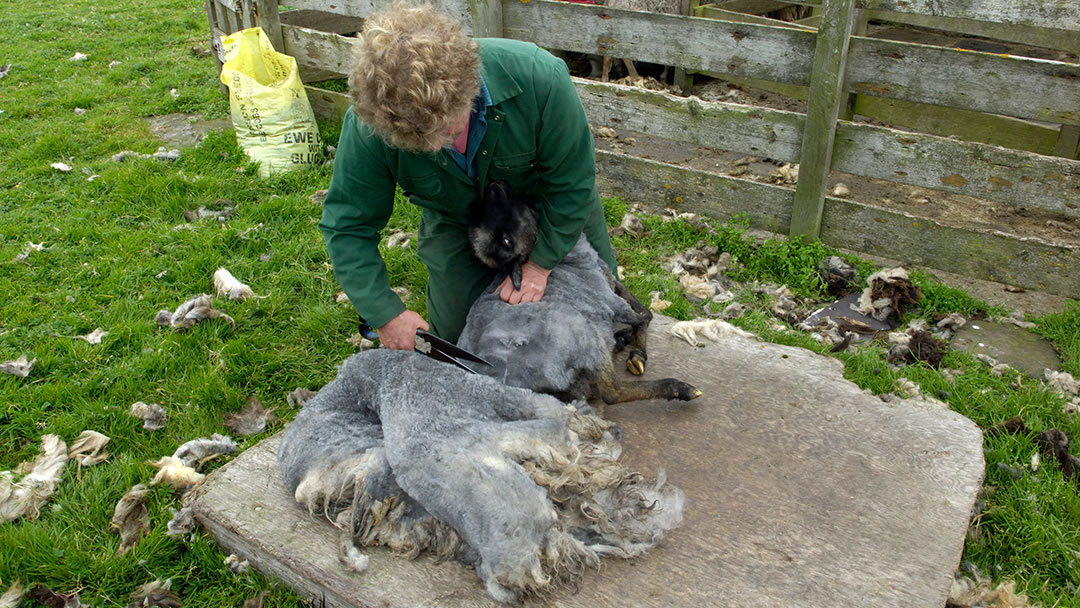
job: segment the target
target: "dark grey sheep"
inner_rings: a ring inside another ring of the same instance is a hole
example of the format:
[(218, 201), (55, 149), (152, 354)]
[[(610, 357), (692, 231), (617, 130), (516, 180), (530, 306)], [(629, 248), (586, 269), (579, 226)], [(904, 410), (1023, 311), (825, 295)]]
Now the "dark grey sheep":
[(684, 499), (680, 491), (664, 484), (663, 476), (651, 482), (617, 463), (618, 447), (611, 424), (548, 396), (509, 386), (408, 351), (374, 350), (349, 357), (336, 378), (305, 406), (286, 430), (279, 457), (287, 488), (309, 511), (322, 513), (346, 532), (347, 546), (384, 545), (412, 556), (426, 550), (443, 557), (454, 556), (474, 565), (489, 594), (498, 601), (514, 601), (523, 593), (541, 593), (561, 583), (572, 583), (602, 555), (632, 557), (650, 548), (681, 519)]
[(644, 370), (644, 337), (651, 314), (617, 281), (583, 235), (571, 251), (549, 276), (543, 298), (538, 302), (507, 304), (492, 289), (478, 298), (471, 308), (457, 345), (493, 363), (492, 369), (482, 366), (477, 370), (497, 378), (506, 384), (555, 395), (565, 400), (601, 398), (607, 404), (640, 399), (693, 399), (702, 393), (689, 384), (671, 378), (656, 381), (616, 382), (612, 354), (616, 346), (615, 323), (628, 324), (636, 338), (630, 342), (641, 347), (631, 351), (628, 367), (636, 360)]

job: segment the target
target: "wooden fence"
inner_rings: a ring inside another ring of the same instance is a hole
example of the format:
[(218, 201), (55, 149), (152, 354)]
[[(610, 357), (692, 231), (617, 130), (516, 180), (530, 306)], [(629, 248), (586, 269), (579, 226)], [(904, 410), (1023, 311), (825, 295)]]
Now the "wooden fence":
[[(651, 202), (680, 200), (682, 208), (722, 219), (748, 214), (754, 227), (820, 238), (828, 245), (1072, 297), (1080, 297), (1080, 248), (1054, 242), (952, 227), (901, 212), (825, 196), (830, 170), (981, 198), (994, 203), (1047, 211), (1071, 222), (1080, 221), (1080, 161), (846, 121), (838, 118), (850, 92), (867, 96), (998, 114), (1074, 128), (1080, 124), (1080, 65), (852, 36), (856, 9), (886, 10), (906, 14), (992, 22), (1068, 33), (1080, 31), (1080, 1), (1064, 0), (824, 0), (818, 30), (630, 11), (546, 0), (442, 0), (443, 9), (463, 20), (475, 36), (500, 36), (533, 42), (546, 48), (623, 57), (687, 69), (806, 87), (809, 109), (803, 114), (725, 103), (711, 103), (612, 84), (575, 79), (591, 123), (652, 134), (675, 141), (801, 164), (796, 190), (598, 150), (598, 182), (604, 194)], [(281, 48), (307, 69), (326, 75), (345, 75), (354, 39), (290, 22), (290, 11), (277, 16), (273, 0), (258, 0), (251, 23), (279, 22)], [(390, 4), (390, 0), (289, 0), (290, 8), (359, 19)], [(309, 98), (319, 116), (339, 117), (349, 105), (342, 94), (309, 87)], [(224, 32), (210, 7), (223, 0), (207, 0), (212, 27)]]

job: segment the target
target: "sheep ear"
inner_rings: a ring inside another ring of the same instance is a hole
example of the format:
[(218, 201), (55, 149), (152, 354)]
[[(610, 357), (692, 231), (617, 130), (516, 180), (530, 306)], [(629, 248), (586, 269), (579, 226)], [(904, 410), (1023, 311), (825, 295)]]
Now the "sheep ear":
[(510, 199), (510, 185), (505, 180), (497, 180), (488, 184), (485, 193), (485, 199), (490, 202), (494, 202), (499, 203), (504, 202)]

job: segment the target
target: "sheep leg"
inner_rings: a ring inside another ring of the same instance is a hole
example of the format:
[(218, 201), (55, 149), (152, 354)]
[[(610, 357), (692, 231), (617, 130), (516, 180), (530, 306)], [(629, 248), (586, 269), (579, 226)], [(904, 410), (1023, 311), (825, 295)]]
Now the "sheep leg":
[(628, 74), (631, 78), (635, 79), (639, 78), (639, 75), (632, 60), (624, 58), (622, 60), (627, 69)]
[[(644, 373), (647, 359), (647, 340), (648, 328), (652, 318), (652, 312), (647, 308), (619, 281), (613, 281), (614, 292), (629, 305), (638, 318), (626, 321), (630, 326), (631, 334), (629, 339), (624, 343), (628, 353), (626, 364), (627, 369), (631, 374), (639, 376)], [(617, 345), (620, 339), (617, 335)]]
[(673, 378), (669, 378), (647, 381), (634, 381), (623, 383), (616, 383), (613, 365), (607, 365), (593, 378), (590, 384), (590, 397), (597, 396), (607, 405), (639, 400), (659, 399), (689, 401), (701, 395), (701, 391), (689, 384)]
[(604, 56), (602, 68), (601, 77), (602, 82), (609, 82), (609, 75), (612, 63), (612, 58), (608, 56)]

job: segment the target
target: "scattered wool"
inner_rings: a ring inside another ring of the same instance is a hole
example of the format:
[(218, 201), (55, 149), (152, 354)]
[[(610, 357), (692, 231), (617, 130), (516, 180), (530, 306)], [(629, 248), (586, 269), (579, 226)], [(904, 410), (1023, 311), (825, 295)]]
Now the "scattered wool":
[(86, 114), (87, 110), (83, 108), (76, 107), (73, 111), (75, 115), (81, 115)]
[(684, 273), (678, 278), (689, 298), (700, 300), (707, 300), (713, 297), (718, 292), (718, 286), (714, 283), (702, 278), (689, 273)]
[(205, 476), (186, 465), (179, 458), (165, 456), (154, 462), (147, 462), (159, 470), (149, 484), (153, 486), (163, 482), (171, 485), (178, 490), (185, 490), (202, 481)]
[(740, 317), (745, 313), (746, 309), (745, 305), (736, 302), (727, 306), (721, 314), (721, 318), (726, 320)]
[(75, 460), (80, 468), (92, 466), (100, 463), (107, 459), (109, 455), (104, 449), (111, 439), (107, 435), (91, 430), (84, 430), (68, 449), (68, 457)]
[(122, 540), (117, 552), (118, 556), (125, 554), (139, 542), (143, 536), (149, 534), (151, 530), (146, 504), (149, 488), (144, 484), (139, 484), (132, 487), (117, 503), (110, 523), (111, 529), (116, 530)]
[(16, 580), (7, 591), (0, 595), (0, 608), (16, 608), (20, 601), (24, 592), (24, 588), (20, 580)]
[(652, 312), (659, 313), (667, 309), (672, 303), (669, 301), (660, 298), (661, 291), (654, 291), (650, 293), (651, 302), (650, 300), (649, 308)]
[(818, 262), (817, 269), (819, 274), (825, 282), (829, 293), (836, 295), (842, 292), (846, 294), (854, 280), (856, 275), (856, 271), (855, 267), (849, 264), (842, 258), (838, 256), (827, 256)]
[(946, 603), (946, 608), (1034, 608), (1036, 604), (1031, 604), (1025, 594), (1016, 594), (1014, 581), (1002, 582), (995, 586), (992, 580), (983, 576), (976, 570), (973, 578), (957, 573), (953, 580)]
[(612, 139), (617, 137), (617, 133), (613, 128), (606, 126), (595, 127), (595, 133), (597, 137), (605, 139)]
[(85, 61), (89, 58), (87, 55), (80, 52), (76, 52), (70, 59), (70, 61)]
[(918, 303), (921, 297), (921, 290), (912, 283), (905, 269), (899, 267), (893, 269), (880, 271), (871, 275), (867, 280), (868, 287), (864, 289), (857, 306), (853, 303), (852, 308), (862, 313), (883, 322), (891, 316), (900, 317), (908, 306)]
[(261, 591), (255, 596), (246, 600), (242, 608), (263, 608), (263, 601), (265, 597), (269, 594), (269, 591), (264, 590)]
[(222, 318), (229, 322), (231, 326), (235, 327), (235, 321), (228, 315), (213, 308), (210, 296), (203, 294), (190, 299), (183, 303), (172, 313), (166, 310), (158, 311), (156, 318), (158, 325), (163, 327), (168, 326), (182, 332), (189, 329), (202, 320)]
[(1064, 404), (1062, 410), (1064, 414), (1068, 416), (1072, 416), (1080, 412), (1080, 397), (1074, 398), (1070, 401)]
[(167, 530), (166, 535), (173, 537), (180, 537), (188, 535), (194, 530), (195, 525), (192, 507), (182, 507), (179, 511), (173, 510), (173, 516), (167, 524)]
[(196, 222), (203, 219), (210, 218), (214, 218), (221, 222), (223, 222), (233, 215), (234, 209), (232, 201), (225, 199), (220, 199), (214, 203), (222, 206), (222, 210), (211, 210), (203, 205), (199, 205), (197, 209), (184, 211), (183, 214), (189, 222)]
[(411, 241), (416, 236), (411, 232), (407, 232), (398, 230), (389, 234), (387, 238), (386, 247), (391, 249), (396, 248), (407, 248)]
[(230, 437), (215, 433), (209, 438), (200, 438), (188, 441), (177, 448), (172, 457), (179, 460), (186, 467), (199, 468), (206, 462), (223, 454), (233, 454), (239, 452), (239, 447)]
[(26, 356), (22, 355), (18, 359), (5, 361), (0, 364), (0, 371), (9, 374), (21, 377), (27, 377), (33, 368), (36, 362), (36, 358), (27, 361)]
[(1063, 396), (1068, 396), (1080, 394), (1080, 383), (1069, 372), (1058, 372), (1047, 369), (1044, 369), (1044, 380), (1054, 391)]
[(179, 150), (175, 149), (171, 150), (167, 150), (163, 147), (159, 147), (157, 151), (151, 155), (155, 160), (172, 162), (178, 160), (180, 156)]
[(945, 368), (940, 370), (941, 373), (947, 382), (954, 383), (956, 378), (963, 374), (963, 370), (956, 369), (950, 368)]
[[(1070, 441), (1069, 437), (1059, 429), (1053, 428), (1036, 434), (1034, 439), (1040, 453), (1055, 460), (1058, 464), (1063, 476), (1074, 481), (1080, 481), (1080, 459), (1070, 453), (1068, 448)], [(1034, 432), (1025, 424), (1020, 416), (1016, 416), (996, 425), (987, 431), (987, 435), (1011, 434), (1030, 435)]]
[(770, 171), (769, 176), (770, 180), (774, 183), (781, 184), (794, 184), (798, 182), (799, 174), (799, 164), (793, 164), (785, 163), (778, 168)]
[(647, 230), (642, 220), (637, 216), (627, 211), (624, 215), (619, 226), (609, 230), (609, 236), (630, 235), (636, 237), (645, 237), (653, 234), (652, 230)]
[(161, 406), (157, 404), (149, 404), (139, 401), (132, 404), (129, 410), (130, 414), (144, 420), (143, 428), (151, 431), (163, 428), (167, 414), (166, 410)]
[(831, 195), (835, 197), (841, 198), (845, 198), (851, 195), (851, 191), (845, 184), (841, 183), (837, 183), (831, 191)]
[(8, 522), (23, 516), (30, 520), (37, 519), (41, 507), (55, 491), (60, 482), (68, 458), (66, 443), (56, 435), (49, 434), (42, 437), (41, 453), (33, 461), (23, 462), (16, 469), (16, 473), (26, 473), (19, 481), (15, 483), (13, 474), (9, 471), (0, 471), (0, 522)]
[(1010, 323), (1025, 329), (1030, 329), (1036, 327), (1036, 323), (1029, 322), (1024, 319), (1024, 314), (1019, 311), (1014, 311), (1008, 317), (1004, 317), (998, 320), (1004, 323)]
[(754, 334), (741, 329), (725, 321), (717, 319), (696, 319), (691, 321), (683, 321), (675, 323), (670, 330), (671, 334), (684, 340), (692, 346), (701, 346), (697, 339), (699, 334), (715, 342), (730, 336), (738, 336), (750, 338), (757, 338)]
[(58, 593), (46, 586), (38, 584), (25, 596), (30, 600), (38, 603), (49, 608), (90, 608), (88, 604), (83, 603), (80, 598), (78, 593), (74, 593), (70, 595), (66, 595)]
[(109, 332), (104, 331), (100, 328), (97, 328), (90, 333), (85, 335), (76, 336), (76, 338), (84, 340), (90, 344), (100, 344), (103, 338), (107, 336)]
[(129, 596), (130, 602), (126, 608), (147, 608), (151, 607), (170, 608), (182, 608), (182, 602), (180, 596), (171, 590), (171, 579), (162, 580), (157, 579), (143, 585)]
[(321, 189), (312, 194), (310, 198), (312, 203), (316, 205), (321, 205), (323, 204), (328, 193), (328, 190), (325, 189)]
[(956, 331), (965, 326), (967, 319), (958, 313), (952, 313), (947, 316), (936, 323), (936, 327), (943, 330)]
[(230, 554), (224, 561), (224, 564), (235, 574), (242, 574), (248, 572), (250, 565), (247, 560), (243, 560), (234, 554)]
[(303, 407), (314, 397), (318, 394), (318, 391), (313, 391), (306, 388), (298, 388), (288, 394), (286, 398), (288, 405), (294, 407), (298, 406)]
[(335, 302), (339, 304), (349, 304), (350, 300), (347, 295), (344, 291), (339, 291), (335, 296)]
[(1006, 374), (1010, 372), (1015, 372), (1016, 370), (1009, 365), (1004, 363), (1000, 363), (992, 366), (990, 371), (993, 376), (1002, 377)]
[(366, 338), (359, 332), (351, 336), (348, 341), (355, 347), (359, 347), (360, 352), (377, 348), (375, 342)]
[(250, 396), (243, 410), (238, 413), (230, 413), (225, 415), (224, 426), (235, 434), (246, 437), (264, 431), (269, 424), (273, 424), (277, 419), (273, 409), (266, 409), (255, 396)]
[(411, 296), (410, 290), (406, 287), (402, 286), (397, 286), (390, 289), (403, 301), (407, 301)]
[(66, 163), (60, 162), (54, 162), (49, 166), (58, 171), (66, 173), (72, 171), (72, 167)]
[(903, 398), (913, 398), (921, 396), (921, 390), (919, 385), (907, 378), (898, 378), (894, 384), (894, 392)]
[(225, 297), (226, 296), (231, 300), (244, 300), (252, 297), (256, 297), (252, 289), (247, 285), (236, 279), (228, 270), (223, 267), (219, 267), (213, 275), (213, 284), (217, 295)]

